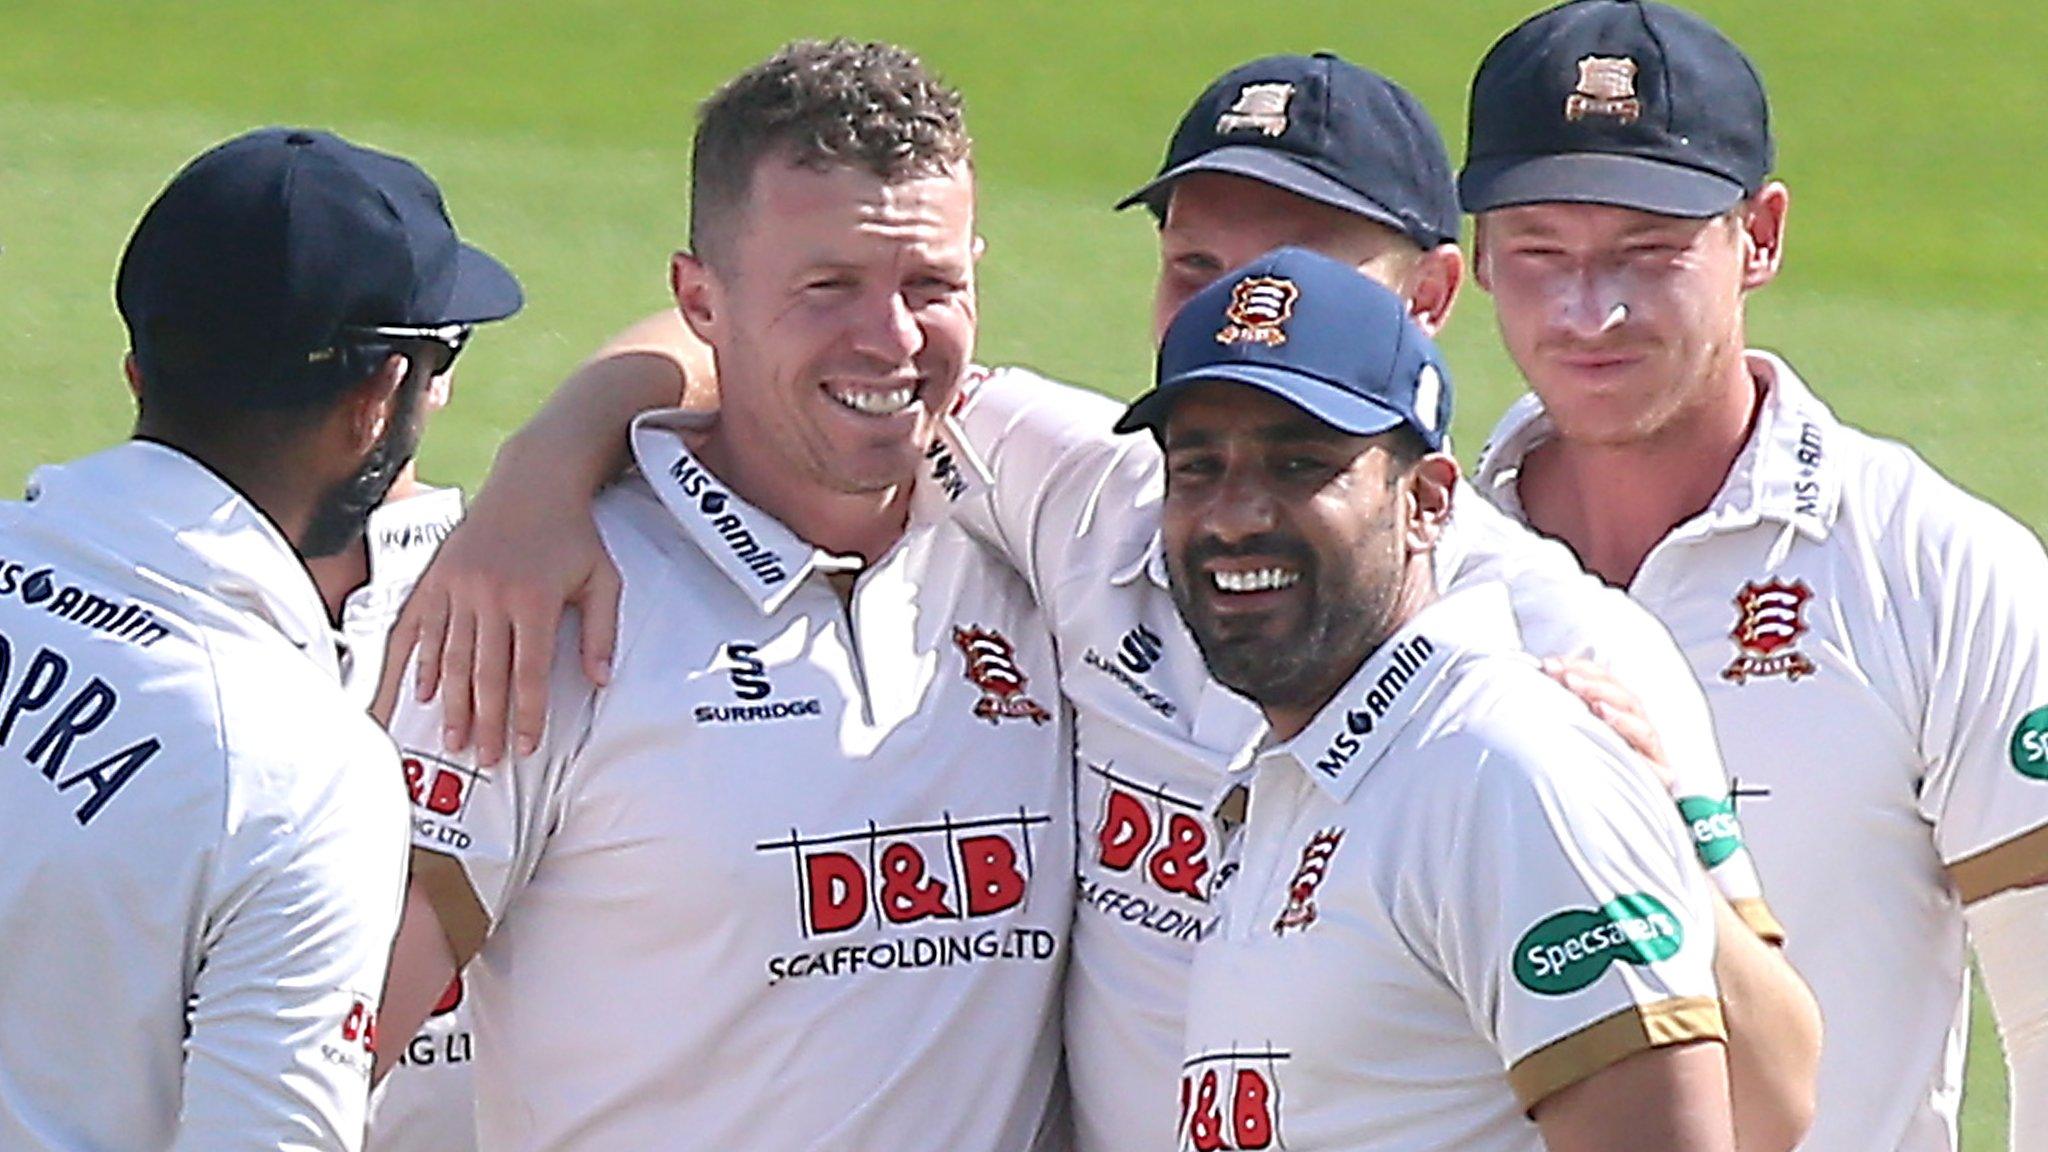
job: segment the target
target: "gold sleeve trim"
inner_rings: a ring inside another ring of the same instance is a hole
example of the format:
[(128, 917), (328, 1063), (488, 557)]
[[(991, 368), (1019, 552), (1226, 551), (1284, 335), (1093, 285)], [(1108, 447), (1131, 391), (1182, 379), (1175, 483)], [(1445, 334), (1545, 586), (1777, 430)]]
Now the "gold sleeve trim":
[(2048, 825), (2044, 825), (1948, 865), (1948, 872), (1957, 888), (1963, 903), (1970, 904), (2014, 887), (2024, 886), (2048, 876)]
[(1719, 1002), (1712, 997), (1678, 998), (1627, 1008), (1532, 1052), (1510, 1068), (1507, 1077), (1525, 1111), (1531, 1110), (1546, 1097), (1636, 1053), (1657, 1047), (1704, 1040), (1726, 1042), (1726, 1031)]
[(1787, 932), (1762, 897), (1749, 897), (1730, 901), (1731, 908), (1747, 927), (1761, 939), (1775, 947), (1783, 947), (1787, 938)]
[(489, 917), (460, 862), (453, 857), (415, 846), (411, 852), (412, 875), (436, 912), (458, 971), (479, 952), (490, 927)]

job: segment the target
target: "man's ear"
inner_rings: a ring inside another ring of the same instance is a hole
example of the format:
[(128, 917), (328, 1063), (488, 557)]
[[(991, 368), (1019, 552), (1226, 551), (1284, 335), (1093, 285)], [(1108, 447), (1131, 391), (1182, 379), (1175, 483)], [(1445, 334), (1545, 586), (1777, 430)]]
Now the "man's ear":
[(135, 354), (131, 351), (123, 356), (123, 370), (132, 398), (139, 403), (141, 399), (143, 386), (143, 376)]
[(1770, 181), (1738, 211), (1737, 219), (1742, 230), (1743, 276), (1742, 287), (1746, 291), (1762, 287), (1774, 279), (1782, 264), (1789, 205), (1789, 190), (1781, 181)]
[(678, 250), (672, 255), (670, 267), (670, 284), (678, 312), (694, 334), (706, 344), (717, 344), (716, 336), (723, 321), (723, 287), (714, 271), (706, 261), (696, 254)]
[(1426, 456), (1412, 466), (1405, 481), (1407, 512), (1406, 530), (1409, 547), (1416, 552), (1428, 552), (1434, 549), (1450, 519), (1460, 468), (1455, 458), (1447, 453), (1435, 452)]
[(1436, 337), (1447, 323), (1465, 277), (1465, 262), (1460, 248), (1454, 242), (1439, 245), (1424, 252), (1410, 273), (1407, 293), (1411, 315), (1426, 334)]
[(377, 444), (396, 417), (400, 389), (412, 367), (410, 357), (394, 352), (384, 358), (375, 371), (345, 393), (337, 416), (346, 423), (349, 446), (358, 455), (366, 453)]

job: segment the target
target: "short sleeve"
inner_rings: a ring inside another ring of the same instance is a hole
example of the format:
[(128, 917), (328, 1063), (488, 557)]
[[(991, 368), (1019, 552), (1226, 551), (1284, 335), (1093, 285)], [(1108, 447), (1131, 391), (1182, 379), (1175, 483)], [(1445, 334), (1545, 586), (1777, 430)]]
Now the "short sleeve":
[(1008, 368), (990, 373), (977, 383), (956, 418), (961, 437), (986, 472), (986, 488), (955, 506), (961, 525), (984, 543), (995, 548), (1024, 576), (1041, 604), (1055, 605), (1062, 588), (1077, 580), (1101, 581), (1145, 545), (1155, 530), (1162, 475), (1161, 455), (1148, 435), (1113, 432), (1122, 407), (1106, 396)]
[(1718, 890), (1749, 928), (1767, 941), (1783, 943), (1785, 931), (1767, 905), (1760, 874), (1744, 838), (1737, 812), (1737, 800), (1720, 753), (1710, 709), (1688, 662), (1664, 628), (1647, 612), (1615, 592), (1616, 610), (1603, 617), (1591, 656), (1637, 696), (1664, 746), (1674, 780), (1671, 791), (1692, 850)]
[(533, 872), (560, 817), (575, 750), (588, 730), (596, 690), (582, 676), (574, 629), (581, 623), (573, 616), (562, 628), (552, 668), (548, 711), (542, 741), (531, 755), (509, 757), (488, 768), (476, 762), (474, 747), (450, 754), (441, 743), (442, 714), (439, 699), (423, 705), (413, 700), (409, 673), (390, 729), (399, 746), (412, 813), (413, 852), (455, 863), (458, 871), (435, 867), (433, 860), (423, 860), (414, 868), (459, 956), (473, 955)]
[(1921, 811), (1934, 825), (1936, 845), (1965, 902), (1972, 902), (2048, 872), (2048, 663), (2048, 605), (2038, 593), (2048, 585), (2048, 557), (2029, 530), (1987, 505), (1950, 488), (1945, 514), (1921, 513), (1934, 537), (1900, 562), (1910, 565), (1907, 586), (1899, 590), (1901, 619), (1918, 625), (1919, 633), (1906, 637), (1914, 659), (1925, 662), (1926, 695), (1919, 721), (1921, 752), (1927, 767), (1920, 789)]
[(1476, 1027), (1495, 1047), (1524, 1108), (1640, 1050), (1690, 1041), (1726, 1039), (1711, 966), (1715, 947), (1711, 894), (1666, 796), (1645, 771), (1621, 761), (1619, 747), (1568, 726), (1542, 726), (1546, 737), (1523, 736), (1514, 751), (1484, 750), (1457, 838), (1463, 849), (1447, 859), (1440, 939), (1445, 975), (1465, 1000)]
[(404, 812), (391, 745), (362, 718), (360, 734), (343, 738), (332, 765), (290, 764), (293, 773), (331, 772), (324, 786), (297, 790), (287, 805), (265, 811), (263, 799), (230, 803), (255, 809), (229, 829), (215, 869), (216, 885), (190, 1005), (177, 1150), (278, 1149), (300, 1152), (361, 1147), (377, 1013), (401, 906), (405, 872)]

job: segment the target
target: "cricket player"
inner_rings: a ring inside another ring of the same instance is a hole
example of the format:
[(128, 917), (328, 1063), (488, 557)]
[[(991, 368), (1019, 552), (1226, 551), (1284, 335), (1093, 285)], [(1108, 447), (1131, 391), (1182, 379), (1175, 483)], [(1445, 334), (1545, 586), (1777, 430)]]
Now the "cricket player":
[(946, 514), (957, 490), (920, 472), (955, 451), (940, 429), (968, 365), (976, 330), (974, 204), (969, 145), (958, 96), (900, 48), (840, 41), (795, 43), (731, 81), (703, 106), (693, 152), (690, 247), (672, 266), (678, 309), (713, 354), (725, 401), (715, 421), (675, 411), (643, 415), (631, 431), (635, 473), (599, 499), (596, 520), (622, 581), (620, 647), (608, 685), (593, 686), (570, 661), (554, 676), (546, 736), (531, 753), (491, 766), (441, 746), (434, 709), (401, 710), (393, 729), (448, 803), (415, 808), (414, 902), (393, 963), (391, 1026), (408, 1029), (466, 960), (477, 1010), (479, 1143), (494, 1150), (672, 1147), (1010, 1152), (1062, 1146), (1058, 998), (1072, 908), (1069, 748), (1051, 639), (1023, 581)]
[(347, 548), (416, 445), (423, 394), (468, 325), (510, 316), (522, 304), (518, 284), (498, 262), (458, 241), (434, 183), (414, 165), (319, 132), (267, 128), (224, 143), (191, 162), (156, 198), (131, 234), (115, 284), (140, 412), (130, 442), (34, 475), (27, 502), (0, 509), (0, 744), (17, 762), (0, 779), (0, 928), (8, 944), (0, 964), (0, 1145), (10, 1149), (350, 1150), (361, 1147), (379, 1000), (404, 886), (406, 809), (392, 742), (341, 689), (333, 621), (302, 561)]
[[(949, 467), (947, 479), (964, 493), (953, 514), (1016, 563), (1051, 616), (1062, 655), (1062, 688), (1076, 712), (1081, 906), (1067, 991), (1067, 1055), (1083, 1149), (1164, 1147), (1158, 1102), (1171, 1089), (1179, 1057), (1186, 976), (1194, 945), (1215, 922), (1207, 892), (1219, 863), (1205, 803), (1263, 722), (1255, 707), (1211, 680), (1175, 610), (1156, 551), (1161, 458), (1150, 437), (1113, 434), (1119, 406), (1098, 395), (1009, 369), (977, 373), (958, 417), (972, 467)], [(1196, 291), (1226, 270), (1284, 242), (1307, 243), (1401, 289), (1426, 331), (1447, 318), (1462, 275), (1450, 164), (1429, 117), (1398, 85), (1332, 56), (1278, 56), (1250, 62), (1211, 83), (1180, 122), (1158, 177), (1125, 201), (1160, 213), (1159, 328)], [(1544, 656), (1589, 658), (1634, 685), (1675, 749), (1676, 790), (1718, 887), (1767, 937), (1777, 935), (1731, 818), (1708, 715), (1684, 662), (1649, 616), (1583, 574), (1563, 549), (1541, 541), (1472, 497), (1440, 546), (1438, 576), (1449, 588), (1467, 581), (1507, 580), (1527, 645)], [(1786, 965), (1731, 916), (1722, 976), (1735, 1042), (1738, 1115), (1748, 1148), (1788, 1147), (1803, 1129), (1817, 1030), (1810, 998)], [(644, 321), (584, 369), (505, 457), (554, 460), (557, 476), (602, 474), (608, 444), (635, 405), (674, 400), (678, 366), (694, 390), (706, 381), (673, 314)], [(588, 513), (562, 503), (563, 489), (534, 493), (515, 467), (492, 480), (518, 490), (505, 507), (549, 515), (511, 533), (571, 531)], [(601, 557), (589, 566), (592, 588), (608, 579)], [(500, 575), (520, 560), (509, 554), (487, 568)]]
[(1713, 981), (1714, 898), (1668, 795), (1645, 767), (1522, 651), (1507, 589), (1483, 582), (1440, 595), (1431, 556), (1453, 508), (1458, 466), (1442, 449), (1451, 410), (1450, 374), (1399, 298), (1336, 260), (1282, 248), (1202, 290), (1176, 315), (1161, 344), (1156, 388), (1130, 406), (1118, 428), (1151, 430), (1167, 459), (1160, 542), (1173, 597), (1214, 677), (1259, 704), (1267, 727), (1244, 755), (1249, 801), (1212, 889), (1220, 924), (1199, 946), (1190, 983), (1177, 1148), (1525, 1152), (1603, 1149), (1730, 1150), (1735, 1147), (1719, 999)]
[[(1784, 251), (1789, 193), (1777, 180), (1764, 89), (1750, 60), (1705, 20), (1663, 4), (1583, 0), (1532, 17), (1493, 46), (1474, 77), (1462, 203), (1477, 216), (1474, 271), (1494, 298), (1502, 339), (1533, 392), (1504, 416), (1479, 469), (1478, 483), (1504, 510), (1569, 545), (1588, 567), (1653, 611), (1670, 628), (1706, 690), (1753, 845), (1790, 934), (1789, 955), (1817, 992), (1827, 1029), (1817, 1122), (1804, 1148), (1825, 1152), (1955, 1149), (1966, 1005), (1965, 908), (2048, 880), (2048, 767), (2037, 736), (2048, 727), (2048, 619), (2033, 592), (2048, 576), (2041, 544), (2021, 525), (1948, 482), (1908, 449), (1845, 426), (1781, 358), (1744, 347), (1747, 296), (1775, 279)], [(2048, 986), (2048, 906), (2039, 890), (1977, 928), (1994, 989)], [(2016, 1098), (2048, 1100), (2042, 1034), (2007, 1029)], [(2015, 1148), (2048, 1147), (2048, 1129), (2016, 1130)]]
[[(417, 577), (463, 513), (460, 490), (430, 486), (417, 479), (417, 460), (409, 460), (397, 475), (384, 501), (370, 512), (364, 532), (338, 553), (306, 561), (329, 615), (339, 622), (342, 682), (348, 696), (366, 711), (374, 694), (388, 633)], [(473, 1152), (476, 1148), (472, 1071), (475, 1043), (467, 989), (459, 975), (450, 982), (419, 1034), (403, 1041), (387, 1035), (382, 1045), (395, 1051), (396, 1068), (372, 1091), (367, 1152)], [(446, 807), (452, 797), (446, 787), (434, 794), (435, 778), (418, 757), (404, 757), (401, 768), (414, 805)], [(423, 420), (446, 406), (454, 383), (446, 367), (428, 383), (422, 402)], [(465, 343), (469, 333), (455, 332), (454, 339)]]

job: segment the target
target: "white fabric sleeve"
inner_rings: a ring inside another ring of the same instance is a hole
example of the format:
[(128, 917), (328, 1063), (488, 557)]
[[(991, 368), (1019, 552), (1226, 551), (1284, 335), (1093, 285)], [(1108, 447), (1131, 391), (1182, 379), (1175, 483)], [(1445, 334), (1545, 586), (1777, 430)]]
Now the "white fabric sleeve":
[(1660, 736), (1674, 780), (1671, 790), (1694, 852), (1718, 890), (1751, 929), (1776, 944), (1784, 940), (1784, 930), (1768, 908), (1760, 873), (1743, 837), (1738, 816), (1740, 799), (1735, 796), (1718, 747), (1711, 711), (1687, 660), (1662, 626), (1646, 611), (1629, 602), (1603, 617), (1593, 633), (1595, 646), (1588, 655), (1639, 697), (1646, 716)]
[(1971, 906), (1965, 912), (1984, 990), (1996, 1019), (2009, 1070), (2010, 1148), (2017, 1150), (2048, 1148), (2048, 887), (2035, 887), (1996, 895)]
[(451, 940), (461, 941), (468, 932), (476, 944), (498, 920), (537, 866), (561, 811), (565, 780), (592, 715), (595, 689), (582, 676), (576, 637), (581, 617), (572, 612), (561, 629), (552, 666), (547, 719), (541, 742), (531, 755), (507, 757), (488, 769), (477, 764), (473, 745), (459, 753), (448, 753), (441, 744), (442, 711), (438, 700), (423, 705), (413, 700), (409, 673), (390, 727), (400, 749), (403, 772), (412, 803), (412, 847), (453, 859), (461, 868), (485, 922), (470, 929), (449, 920), (460, 911), (447, 907), (438, 891), (433, 900)]
[(1635, 1052), (1659, 1045), (1725, 1037), (1712, 969), (1715, 947), (1712, 897), (1666, 794), (1643, 768), (1622, 762), (1619, 744), (1548, 725), (1541, 735), (1530, 733), (1515, 753), (1486, 752), (1474, 777), (1456, 840), (1468, 848), (1447, 857), (1439, 957), (1447, 979), (1465, 1000), (1476, 1028), (1493, 1043), (1525, 1108)]
[[(305, 810), (253, 814), (231, 828), (216, 863), (217, 890), (191, 998), (176, 1152), (355, 1150), (362, 1145), (378, 1006), (403, 897), (406, 855), (404, 802), (391, 745), (363, 719), (364, 736), (345, 741), (354, 751)], [(308, 766), (283, 764), (281, 771), (304, 771)]]
[(955, 507), (966, 530), (1002, 554), (1024, 577), (1042, 605), (1053, 606), (1061, 588), (1073, 580), (1104, 580), (1130, 544), (1146, 542), (1156, 530), (1163, 461), (1156, 445), (1146, 433), (1119, 435), (1112, 430), (1124, 407), (1106, 396), (1015, 369), (1001, 369), (978, 379), (955, 418), (964, 442), (988, 473), (987, 489)]
[(1918, 726), (1921, 753), (1928, 767), (1920, 789), (1921, 811), (1934, 824), (1936, 846), (1967, 903), (2048, 872), (2048, 604), (2038, 592), (2048, 585), (2048, 557), (2030, 531), (1994, 508), (1951, 488), (1940, 501), (1930, 496), (1907, 516), (1920, 544), (1900, 561), (1905, 586), (1895, 591), (1910, 653), (1925, 686)]

